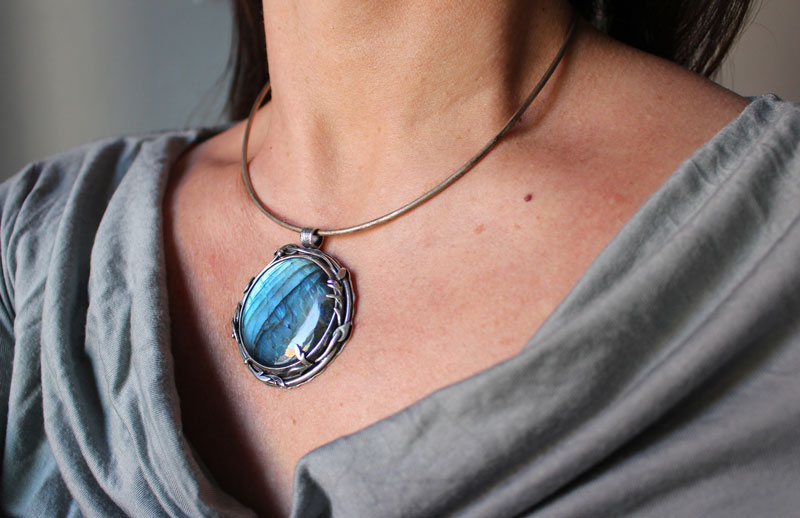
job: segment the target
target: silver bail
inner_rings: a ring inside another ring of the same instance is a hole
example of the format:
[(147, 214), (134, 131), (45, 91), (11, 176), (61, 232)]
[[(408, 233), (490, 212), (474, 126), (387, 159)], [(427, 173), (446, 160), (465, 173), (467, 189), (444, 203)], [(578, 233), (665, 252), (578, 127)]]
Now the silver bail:
[(317, 229), (303, 228), (300, 234), (300, 243), (304, 248), (317, 249), (321, 246), (323, 240), (322, 236), (317, 234)]

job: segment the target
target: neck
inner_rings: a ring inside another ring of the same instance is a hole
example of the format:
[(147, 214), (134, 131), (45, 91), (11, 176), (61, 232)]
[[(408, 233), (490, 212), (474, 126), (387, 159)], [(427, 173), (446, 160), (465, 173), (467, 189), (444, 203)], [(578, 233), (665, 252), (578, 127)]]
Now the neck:
[[(272, 94), (267, 117), (253, 137), (257, 155), (250, 166), (257, 186), (259, 174), (268, 174), (274, 188), (276, 171), (292, 171), (294, 187), (306, 192), (352, 193), (355, 184), (361, 189), (390, 191), (405, 202), (444, 178), (487, 142), (512, 114), (547, 67), (564, 38), (570, 15), (569, 3), (559, 0), (484, 2), (441, 0), (405, 0), (394, 2), (366, 2), (362, 0), (331, 0), (311, 2), (264, 0), (264, 14)], [(395, 208), (391, 193), (380, 192), (388, 210)], [(269, 146), (256, 147), (258, 142), (269, 142)], [(336, 214), (318, 215), (338, 219)], [(374, 216), (374, 208), (364, 208)]]

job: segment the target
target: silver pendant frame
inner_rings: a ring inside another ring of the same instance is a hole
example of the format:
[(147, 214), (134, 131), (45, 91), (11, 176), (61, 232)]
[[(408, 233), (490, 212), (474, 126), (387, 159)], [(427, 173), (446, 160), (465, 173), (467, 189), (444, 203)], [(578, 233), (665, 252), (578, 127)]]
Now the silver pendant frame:
[[(334, 258), (320, 250), (288, 244), (275, 251), (272, 261), (257, 275), (250, 280), (244, 290), (242, 299), (237, 305), (232, 322), (233, 334), (245, 363), (258, 379), (271, 386), (282, 388), (293, 388), (309, 381), (322, 372), (338, 355), (350, 337), (353, 323), (355, 298), (348, 270), (340, 265)], [(243, 307), (257, 278), (261, 277), (269, 268), (280, 262), (296, 256), (301, 256), (312, 261), (322, 269), (328, 277), (327, 285), (334, 293), (326, 295), (334, 300), (334, 313), (323, 336), (306, 353), (295, 344), (295, 360), (279, 368), (262, 365), (251, 356), (243, 344), (241, 325)]]

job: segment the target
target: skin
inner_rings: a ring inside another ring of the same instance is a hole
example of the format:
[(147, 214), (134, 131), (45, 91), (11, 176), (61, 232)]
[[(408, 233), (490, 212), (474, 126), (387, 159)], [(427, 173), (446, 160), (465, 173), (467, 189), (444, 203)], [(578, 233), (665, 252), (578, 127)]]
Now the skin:
[[(549, 84), (503, 143), (462, 179), (422, 207), (382, 227), (326, 240), (324, 248), (352, 270), (358, 297), (355, 330), (342, 355), (316, 380), (290, 392), (268, 388), (248, 373), (230, 336), (230, 318), (246, 282), (268, 262), (274, 249), (300, 239), (266, 219), (246, 196), (239, 170), (242, 123), (187, 151), (173, 168), (164, 204), (166, 257), (176, 375), (186, 436), (224, 490), (267, 517), (289, 514), (294, 464), (307, 452), (396, 412), (439, 389), (516, 355), (620, 228), (681, 163), (743, 110), (746, 100), (672, 64), (624, 46), (581, 24), (569, 52)], [(267, 205), (293, 222), (326, 228), (356, 224), (391, 211), (429, 189), (465, 162), (496, 133), (534, 85), (560, 46), (571, 16), (569, 5), (559, 0), (488, 2), (437, 0), (405, 0), (398, 2), (265, 0), (264, 7), (273, 100), (258, 112), (251, 138), (249, 162), (255, 188)]]

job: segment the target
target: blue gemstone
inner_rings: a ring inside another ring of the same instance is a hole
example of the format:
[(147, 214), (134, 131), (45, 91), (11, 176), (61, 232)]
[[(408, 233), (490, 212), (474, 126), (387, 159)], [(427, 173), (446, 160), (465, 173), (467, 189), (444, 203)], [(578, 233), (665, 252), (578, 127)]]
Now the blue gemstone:
[(291, 257), (270, 266), (256, 278), (242, 308), (240, 329), (243, 345), (254, 360), (268, 367), (281, 367), (295, 360), (295, 343), (306, 352), (320, 340), (325, 333), (333, 317), (334, 300), (326, 295), (334, 293), (327, 285), (328, 277), (322, 268), (311, 260), (304, 257)]

